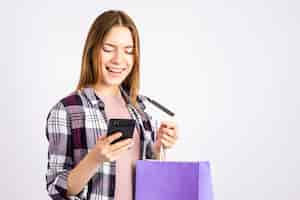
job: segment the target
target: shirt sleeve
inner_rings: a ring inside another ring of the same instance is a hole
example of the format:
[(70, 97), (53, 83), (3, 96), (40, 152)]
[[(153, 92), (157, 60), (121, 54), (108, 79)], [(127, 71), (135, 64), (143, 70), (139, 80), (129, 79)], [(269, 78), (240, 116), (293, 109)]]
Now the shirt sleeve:
[(79, 200), (84, 199), (82, 190), (78, 195), (74, 196), (67, 196), (67, 181), (70, 170), (74, 167), (72, 152), (71, 123), (70, 118), (63, 104), (59, 103), (53, 107), (49, 113), (47, 118), (46, 129), (46, 134), (49, 146), (48, 147), (48, 159), (46, 177), (46, 184), (47, 191), (50, 197), (54, 200)]

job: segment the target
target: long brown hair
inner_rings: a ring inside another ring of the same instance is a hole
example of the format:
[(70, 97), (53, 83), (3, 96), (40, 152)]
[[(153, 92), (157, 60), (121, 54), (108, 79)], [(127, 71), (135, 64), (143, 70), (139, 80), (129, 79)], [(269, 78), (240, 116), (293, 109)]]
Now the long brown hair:
[(137, 97), (140, 85), (140, 44), (138, 32), (136, 26), (133, 21), (125, 12), (116, 10), (111, 10), (104, 12), (96, 18), (92, 25), (90, 29), (86, 40), (82, 57), (81, 71), (80, 78), (79, 82), (77, 86), (77, 91), (87, 86), (95, 85), (99, 80), (99, 69), (101, 61), (99, 55), (100, 51), (102, 47), (104, 38), (111, 28), (115, 26), (122, 26), (128, 28), (131, 32), (134, 44), (133, 50), (134, 58), (134, 64), (132, 70), (123, 82), (122, 86), (128, 94), (133, 105), (136, 106), (137, 102)]

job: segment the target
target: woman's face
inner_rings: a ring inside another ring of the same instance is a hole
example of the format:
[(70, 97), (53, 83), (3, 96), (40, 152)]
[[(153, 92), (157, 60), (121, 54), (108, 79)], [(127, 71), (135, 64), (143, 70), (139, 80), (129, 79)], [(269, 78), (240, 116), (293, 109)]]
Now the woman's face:
[(119, 26), (115, 26), (108, 32), (103, 41), (103, 46), (101, 47), (100, 54), (101, 64), (100, 68), (101, 74), (100, 76), (101, 86), (108, 87), (113, 87), (121, 85), (121, 84), (129, 74), (133, 68), (134, 58), (133, 46), (134, 46), (132, 35), (129, 29), (125, 27)]

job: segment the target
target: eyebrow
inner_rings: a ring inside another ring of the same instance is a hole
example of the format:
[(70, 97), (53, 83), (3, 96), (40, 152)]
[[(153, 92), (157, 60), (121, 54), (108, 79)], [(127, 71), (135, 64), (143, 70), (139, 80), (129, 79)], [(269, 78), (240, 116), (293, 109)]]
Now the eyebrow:
[[(111, 43), (106, 42), (102, 45), (107, 45), (112, 47), (116, 47), (118, 46)], [(127, 45), (125, 46), (123, 47), (125, 48), (133, 48), (133, 45)]]

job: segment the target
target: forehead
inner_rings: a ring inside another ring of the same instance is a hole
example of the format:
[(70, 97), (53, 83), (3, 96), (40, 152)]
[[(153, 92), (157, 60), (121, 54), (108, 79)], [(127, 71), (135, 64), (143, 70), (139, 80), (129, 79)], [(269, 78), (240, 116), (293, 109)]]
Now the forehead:
[(119, 46), (133, 46), (133, 40), (131, 32), (127, 27), (121, 26), (115, 26), (110, 29), (110, 30), (105, 36), (103, 41), (104, 43), (108, 43)]

